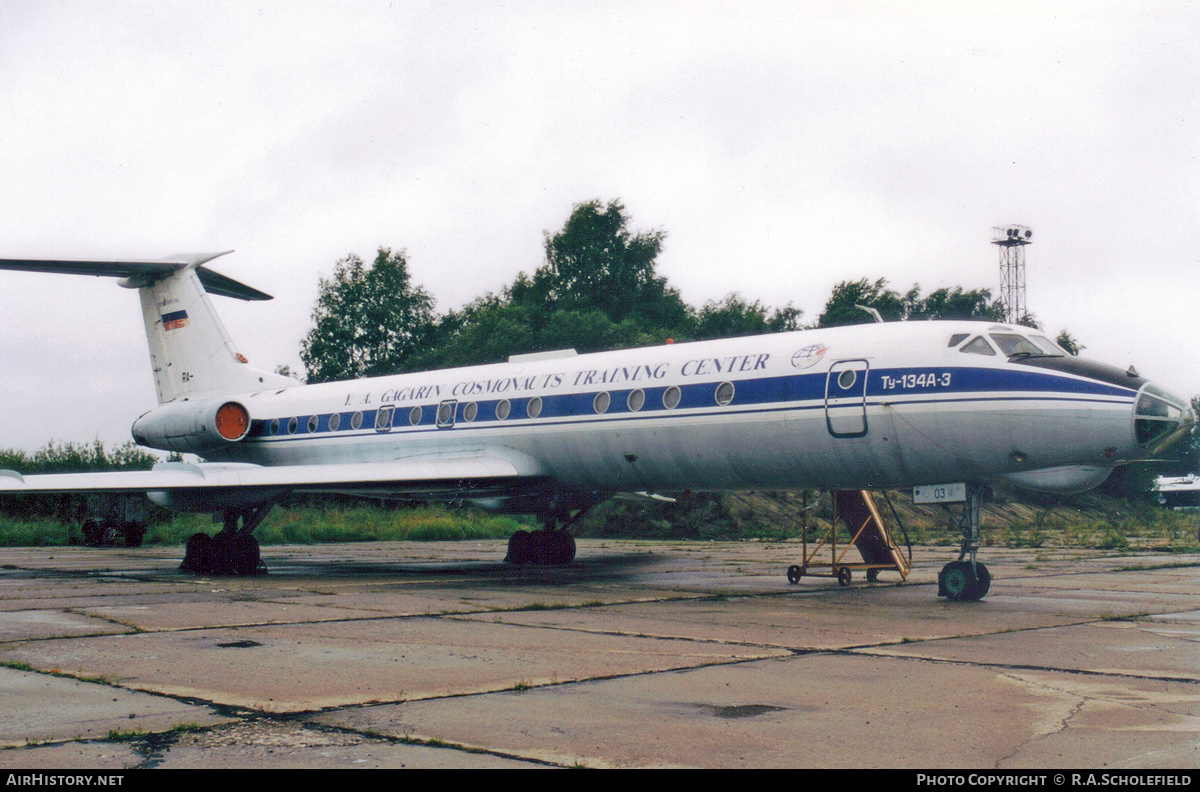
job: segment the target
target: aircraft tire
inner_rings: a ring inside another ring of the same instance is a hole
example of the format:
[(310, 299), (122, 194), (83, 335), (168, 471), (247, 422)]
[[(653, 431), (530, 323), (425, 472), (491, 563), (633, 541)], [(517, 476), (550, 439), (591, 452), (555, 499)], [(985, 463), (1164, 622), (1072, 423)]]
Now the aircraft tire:
[(90, 546), (98, 546), (102, 544), (104, 533), (104, 527), (102, 523), (96, 520), (86, 520), (81, 527), (85, 545)]
[(973, 572), (971, 563), (967, 561), (954, 561), (945, 565), (939, 574), (939, 596), (944, 596), (951, 601), (976, 601), (982, 598), (990, 588), (991, 576), (985, 565), (977, 562)]
[(545, 529), (530, 532), (529, 563), (541, 566), (546, 566), (555, 563), (556, 545), (554, 541), (553, 532)]
[(197, 574), (203, 574), (208, 573), (213, 542), (212, 537), (203, 533), (195, 533), (188, 538), (185, 547), (185, 556), (179, 567), (180, 570)]
[(552, 533), (553, 550), (551, 554), (553, 560), (551, 563), (566, 565), (572, 563), (576, 554), (576, 544), (572, 535), (567, 530), (559, 530)]
[(984, 564), (976, 562), (976, 571), (977, 575), (970, 599), (975, 600), (980, 600), (990, 591), (991, 577), (990, 572)]
[(504, 562), (514, 564), (525, 564), (531, 561), (533, 538), (529, 531), (519, 530), (509, 538), (507, 553)]
[(232, 563), (235, 574), (243, 576), (258, 574), (261, 556), (259, 544), (253, 536), (239, 534), (232, 542)]

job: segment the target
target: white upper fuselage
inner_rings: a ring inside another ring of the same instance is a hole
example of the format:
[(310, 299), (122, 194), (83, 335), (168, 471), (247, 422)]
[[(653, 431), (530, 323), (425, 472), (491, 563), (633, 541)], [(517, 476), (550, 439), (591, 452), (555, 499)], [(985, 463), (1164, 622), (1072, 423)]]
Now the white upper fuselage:
[(974, 354), (961, 349), (991, 332), (1030, 335), (1029, 329), (974, 322), (905, 322), (813, 330), (504, 363), (229, 395), (247, 409), (252, 423), (245, 438), (206, 450), (207, 459), (269, 466), (373, 462), (477, 452), (518, 457), (526, 468), (570, 488), (615, 492), (818, 487), (871, 488), (1032, 476), (1031, 471), (1067, 468), (1083, 470), (1079, 484), (1094, 485), (1114, 464), (1148, 455), (1135, 433), (1135, 406), (1145, 381), (1131, 374), (1127, 381), (1031, 366), (1000, 353)]

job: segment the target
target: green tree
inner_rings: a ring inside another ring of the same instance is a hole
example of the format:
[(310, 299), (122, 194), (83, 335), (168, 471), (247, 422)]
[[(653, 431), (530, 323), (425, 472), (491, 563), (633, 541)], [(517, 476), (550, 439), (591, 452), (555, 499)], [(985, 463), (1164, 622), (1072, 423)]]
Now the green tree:
[(817, 327), (829, 327), (868, 323), (874, 321), (871, 315), (855, 306), (862, 306), (875, 308), (886, 322), (905, 318), (906, 310), (905, 300), (896, 292), (888, 288), (886, 279), (882, 278), (872, 282), (864, 278), (856, 281), (843, 281), (835, 285), (831, 295), (818, 319)]
[(943, 287), (922, 298), (919, 285), (915, 285), (903, 296), (888, 287), (887, 280), (882, 278), (872, 282), (865, 278), (855, 281), (843, 281), (836, 285), (818, 321), (818, 327), (826, 327), (874, 322), (872, 315), (856, 306), (875, 308), (885, 321), (908, 320), (941, 320), (968, 319), (992, 321), (1002, 321), (1005, 313), (1003, 302), (993, 298), (989, 289), (964, 290), (960, 285), (953, 288)]
[(771, 310), (759, 301), (748, 302), (737, 292), (728, 295), (721, 301), (709, 301), (696, 313), (695, 326), (691, 335), (694, 339), (699, 340), (752, 335), (801, 329), (799, 323), (802, 312), (790, 304), (784, 307)]
[(313, 383), (383, 375), (410, 370), (416, 355), (431, 339), (434, 329), (433, 299), (424, 289), (411, 283), (404, 251), (393, 253), (387, 248), (380, 248), (372, 265), (368, 268), (359, 257), (352, 254), (337, 262), (332, 279), (321, 278), (319, 295), (313, 314), (314, 325), (302, 343), (301, 356), (308, 373), (308, 382)]
[(530, 310), (522, 305), (514, 304), (508, 296), (487, 293), (457, 311), (450, 311), (438, 320), (430, 343), (413, 357), (413, 369), (432, 369), (464, 366), (503, 361), (510, 355), (534, 351), (537, 344)]
[(692, 310), (655, 270), (665, 232), (630, 232), (628, 215), (620, 201), (592, 201), (576, 205), (562, 229), (556, 233), (544, 232), (546, 259), (531, 277), (523, 272), (499, 294), (489, 293), (456, 311), (449, 312), (438, 320), (429, 348), (415, 357), (416, 368), (439, 368), (501, 361), (514, 354), (572, 348), (581, 353), (661, 343), (672, 337), (690, 337), (695, 324)]
[(992, 299), (990, 290), (985, 288), (965, 291), (961, 286), (937, 289), (924, 298), (919, 297), (919, 287), (915, 286), (906, 296), (906, 319), (933, 319), (938, 320), (969, 319), (1002, 321), (1006, 313), (1002, 299)]
[(1073, 356), (1078, 356), (1082, 350), (1087, 348), (1079, 343), (1068, 330), (1064, 329), (1058, 335), (1055, 340), (1058, 346)]
[(576, 205), (561, 231), (545, 235), (545, 264), (537, 270), (528, 289), (514, 289), (514, 298), (533, 298), (544, 302), (552, 309), (599, 310), (617, 324), (631, 317), (647, 328), (685, 327), (689, 313), (687, 305), (655, 270), (657, 256), (661, 251), (666, 234), (662, 230), (630, 232), (629, 218), (622, 203), (616, 199), (604, 206), (594, 200)]

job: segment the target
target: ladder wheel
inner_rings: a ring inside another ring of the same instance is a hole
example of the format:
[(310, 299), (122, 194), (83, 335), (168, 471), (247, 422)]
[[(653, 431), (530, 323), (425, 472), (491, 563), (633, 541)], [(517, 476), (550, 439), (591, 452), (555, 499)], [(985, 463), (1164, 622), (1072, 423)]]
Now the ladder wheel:
[(852, 576), (851, 570), (847, 567), (840, 567), (837, 572), (838, 583), (843, 586), (847, 586), (850, 584)]
[(803, 572), (799, 565), (790, 565), (787, 571), (787, 577), (790, 584), (798, 584), (802, 576)]

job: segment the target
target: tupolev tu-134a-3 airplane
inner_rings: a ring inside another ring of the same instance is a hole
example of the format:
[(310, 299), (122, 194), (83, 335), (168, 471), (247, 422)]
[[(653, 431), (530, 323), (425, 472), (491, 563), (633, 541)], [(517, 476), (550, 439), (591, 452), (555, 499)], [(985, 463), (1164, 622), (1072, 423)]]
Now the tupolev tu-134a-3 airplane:
[(151, 261), (68, 261), (0, 259), (0, 269), (116, 277), (140, 295), (159, 406), (135, 419), (131, 435), (141, 446), (199, 455), (202, 463), (164, 462), (147, 471), (32, 475), (0, 470), (0, 493), (136, 492), (169, 509), (223, 513), (223, 531), (191, 537), (184, 566), (208, 555), (228, 559), (232, 571), (257, 571), (260, 553), (252, 532), (274, 503), (291, 492), (337, 493), (386, 498), (472, 502), (488, 508), (539, 515), (545, 528), (512, 536), (507, 561), (569, 564), (576, 554), (570, 526), (591, 506), (612, 496), (663, 498), (671, 492), (791, 489), (878, 489), (966, 482), (962, 553), (943, 570), (943, 592), (951, 599), (979, 599), (991, 576), (978, 560), (980, 487), (997, 479), (1046, 492), (1073, 493), (1099, 485), (1117, 465), (1153, 456), (1185, 435), (1196, 421), (1187, 403), (1128, 370), (1070, 356), (1034, 329), (988, 322), (944, 321), (879, 323), (576, 355), (573, 350), (516, 356), (503, 363), (311, 385), (252, 367), (238, 351), (211, 305), (209, 293), (253, 301), (271, 297), (202, 266), (218, 254), (198, 254)]

